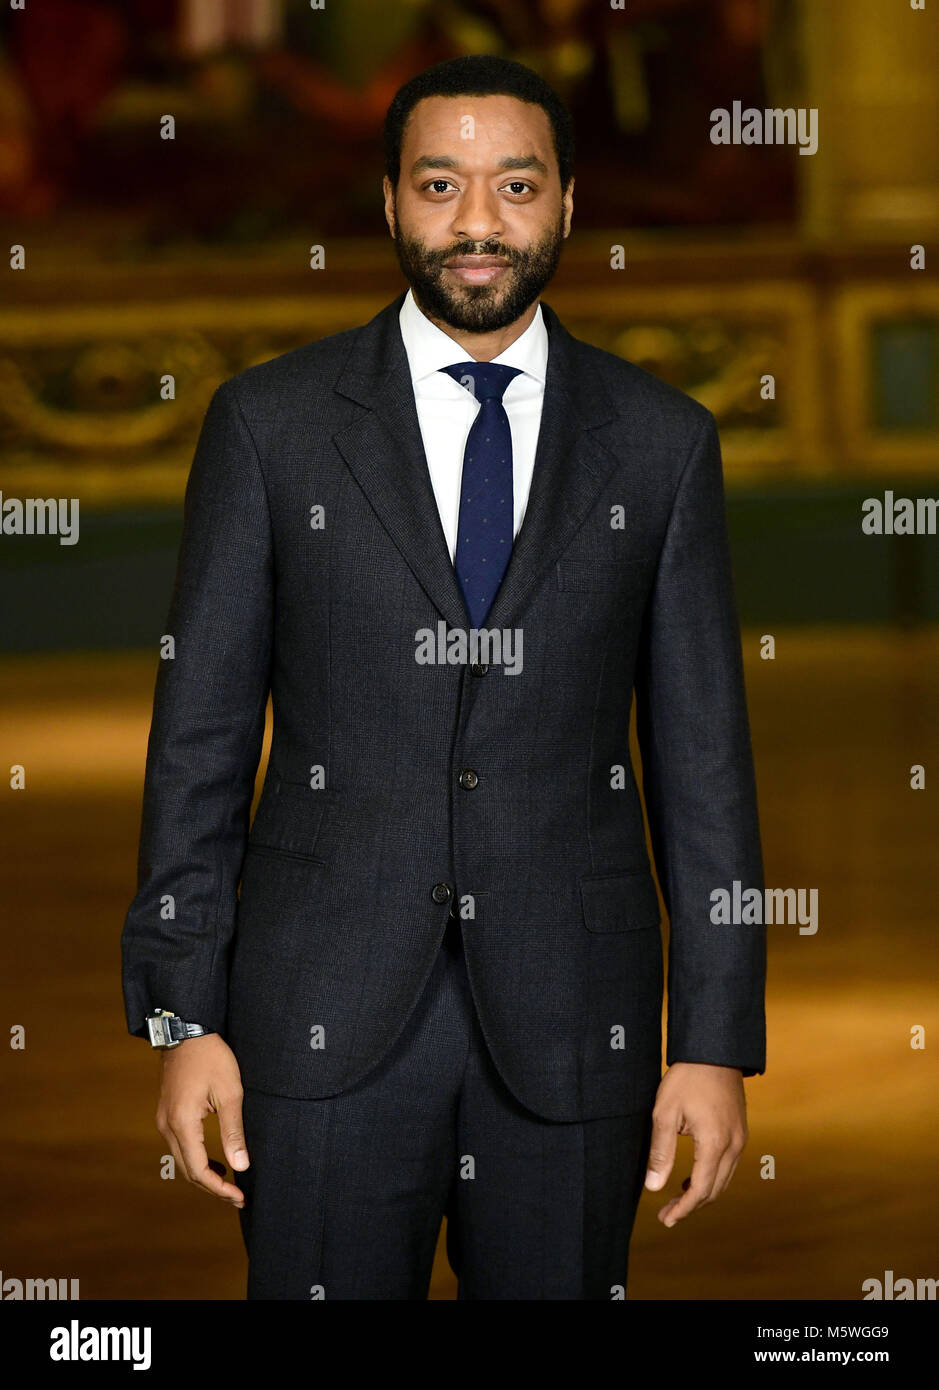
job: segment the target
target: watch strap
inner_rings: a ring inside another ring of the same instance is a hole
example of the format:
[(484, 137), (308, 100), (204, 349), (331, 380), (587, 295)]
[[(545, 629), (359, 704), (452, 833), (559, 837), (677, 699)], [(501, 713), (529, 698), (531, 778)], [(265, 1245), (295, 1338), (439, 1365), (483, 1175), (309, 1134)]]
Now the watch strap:
[(184, 1021), (180, 1016), (168, 1010), (158, 1009), (147, 1015), (147, 1024), (152, 1047), (171, 1048), (179, 1045), (182, 1041), (211, 1032), (198, 1023)]

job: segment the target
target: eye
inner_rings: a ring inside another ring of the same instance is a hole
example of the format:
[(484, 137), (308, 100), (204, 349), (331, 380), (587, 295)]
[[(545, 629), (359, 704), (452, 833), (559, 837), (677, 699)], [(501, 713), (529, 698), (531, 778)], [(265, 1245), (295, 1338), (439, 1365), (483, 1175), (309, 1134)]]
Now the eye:
[[(451, 181), (443, 177), (438, 177), (423, 185), (420, 191), (443, 194), (450, 188), (457, 187)], [(513, 180), (504, 187), (516, 198), (535, 191), (534, 186), (524, 180)]]

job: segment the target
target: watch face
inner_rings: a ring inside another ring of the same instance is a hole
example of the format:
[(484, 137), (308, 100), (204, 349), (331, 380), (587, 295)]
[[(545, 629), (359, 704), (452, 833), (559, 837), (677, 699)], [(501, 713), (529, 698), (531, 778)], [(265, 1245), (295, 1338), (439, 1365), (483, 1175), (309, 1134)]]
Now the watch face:
[(171, 1039), (171, 1033), (169, 1021), (169, 1016), (148, 1018), (148, 1026), (152, 1045), (158, 1047), (170, 1045)]

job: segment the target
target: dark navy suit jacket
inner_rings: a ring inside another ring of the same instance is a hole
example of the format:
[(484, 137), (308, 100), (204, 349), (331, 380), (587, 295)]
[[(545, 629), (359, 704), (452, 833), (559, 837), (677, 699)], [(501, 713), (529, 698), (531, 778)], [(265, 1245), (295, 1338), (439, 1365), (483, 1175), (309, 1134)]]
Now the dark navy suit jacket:
[[(328, 1098), (366, 1077), (399, 1036), (430, 974), (451, 910), (458, 911), (470, 982), (485, 1038), (504, 1081), (523, 1104), (545, 1119), (575, 1120), (649, 1109), (661, 1076), (662, 931), (627, 732), (635, 690), (646, 814), (669, 925), (667, 1059), (764, 1070), (764, 928), (711, 923), (712, 890), (763, 887), (756, 799), (715, 420), (703, 406), (628, 362), (572, 337), (545, 303), (549, 345), (545, 398), (528, 508), (486, 627), (522, 634), (522, 670), (417, 661), (418, 633), (469, 627), (428, 474), (398, 314), (401, 296), (364, 326), (322, 339), (237, 375), (216, 391), (204, 422), (186, 493), (184, 533), (168, 625), (176, 655), (160, 662), (147, 762), (137, 891), (123, 927), (124, 987), (129, 1031), (143, 1036), (145, 1014), (158, 1005), (220, 1032), (235, 1050), (246, 1086), (290, 1097)], [(273, 704), (273, 745), (255, 820), (248, 822), (269, 694)]]

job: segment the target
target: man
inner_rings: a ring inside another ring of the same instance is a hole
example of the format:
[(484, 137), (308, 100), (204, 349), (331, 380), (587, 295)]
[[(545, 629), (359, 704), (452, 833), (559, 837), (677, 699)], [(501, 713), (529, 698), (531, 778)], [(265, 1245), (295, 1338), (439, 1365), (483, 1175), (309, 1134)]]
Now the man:
[[(552, 276), (573, 216), (570, 117), (552, 90), (520, 64), (473, 56), (435, 66), (400, 89), (386, 118), (385, 215), (410, 289), (366, 325), (308, 345), (227, 381), (211, 401), (187, 489), (185, 528), (148, 753), (139, 888), (124, 927), (125, 993), (130, 1032), (166, 1042), (158, 1125), (186, 1176), (241, 1211), (251, 1298), (425, 1299), (442, 1216), (462, 1299), (612, 1299), (624, 1297), (629, 1239), (641, 1187), (664, 1188), (681, 1133), (694, 1137), (692, 1180), (658, 1212), (669, 1227), (726, 1189), (747, 1137), (742, 1077), (764, 1069), (764, 935), (755, 925), (711, 925), (710, 894), (718, 887), (763, 885), (757, 814), (715, 423), (706, 409), (628, 363), (572, 338), (539, 295)], [(659, 909), (628, 746), (628, 714), (635, 686), (650, 836), (670, 922), (668, 1069), (661, 1077), (662, 950)], [(268, 771), (250, 835), (248, 819), (269, 691), (275, 719)], [(201, 1121), (214, 1110), (238, 1187), (209, 1168)]]

